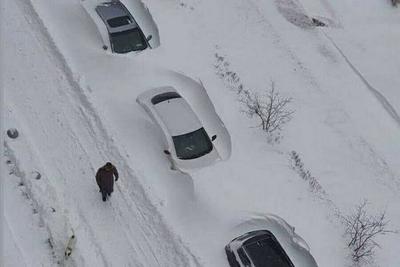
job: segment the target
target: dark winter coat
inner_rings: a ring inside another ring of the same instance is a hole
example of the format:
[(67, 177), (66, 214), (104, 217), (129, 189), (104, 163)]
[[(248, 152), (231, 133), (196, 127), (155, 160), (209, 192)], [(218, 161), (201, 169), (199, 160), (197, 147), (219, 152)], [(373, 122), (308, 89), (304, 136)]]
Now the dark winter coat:
[(112, 165), (109, 167), (106, 165), (102, 166), (104, 167), (99, 168), (96, 174), (96, 181), (99, 187), (101, 192), (104, 192), (110, 194), (113, 192), (114, 178), (113, 176), (115, 176), (115, 180), (117, 181), (119, 176), (116, 167)]

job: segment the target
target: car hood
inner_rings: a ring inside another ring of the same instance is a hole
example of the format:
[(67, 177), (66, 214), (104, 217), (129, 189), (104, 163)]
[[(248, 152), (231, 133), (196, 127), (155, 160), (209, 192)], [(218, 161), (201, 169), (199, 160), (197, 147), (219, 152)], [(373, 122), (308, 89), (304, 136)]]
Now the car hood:
[[(186, 101), (182, 98), (174, 98), (157, 104), (153, 107), (157, 114), (162, 120), (167, 128), (171, 136), (176, 136), (189, 133), (197, 130), (202, 127), (201, 123)], [(179, 119), (177, 119), (177, 114), (179, 114)]]

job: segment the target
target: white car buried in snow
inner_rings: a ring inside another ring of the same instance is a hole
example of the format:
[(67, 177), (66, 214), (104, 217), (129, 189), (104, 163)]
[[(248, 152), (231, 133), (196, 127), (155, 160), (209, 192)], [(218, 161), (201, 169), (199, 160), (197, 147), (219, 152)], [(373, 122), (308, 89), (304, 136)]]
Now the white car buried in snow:
[[(221, 120), (220, 120), (213, 107), (208, 108), (207, 116), (210, 120), (209, 113), (210, 109), (219, 125), (213, 124), (213, 127), (207, 127), (208, 123), (202, 123), (202, 110), (195, 111), (187, 100), (172, 86), (165, 86), (146, 91), (138, 96), (136, 101), (141, 105), (150, 116), (155, 123), (159, 125), (164, 134), (166, 147), (164, 153), (168, 155), (172, 165), (171, 169), (177, 169), (183, 172), (187, 172), (191, 170), (201, 168), (212, 164), (219, 160), (226, 160), (230, 155), (230, 136)], [(212, 105), (210, 99), (204, 99), (204, 106)], [(215, 145), (218, 139), (219, 146)]]
[(83, 0), (81, 4), (94, 22), (102, 38), (103, 44), (103, 49), (107, 50), (110, 46), (112, 53), (122, 54), (132, 52), (139, 52), (148, 48), (155, 48), (159, 46), (159, 36), (158, 29), (149, 11), (140, 0)]

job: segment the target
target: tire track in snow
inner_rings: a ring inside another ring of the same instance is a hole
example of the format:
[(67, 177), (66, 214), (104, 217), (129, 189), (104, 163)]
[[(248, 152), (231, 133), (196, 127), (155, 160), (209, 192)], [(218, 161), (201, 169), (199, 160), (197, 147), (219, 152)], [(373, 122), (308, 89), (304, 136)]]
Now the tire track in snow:
[[(58, 204), (59, 200), (53, 196), (57, 195), (56, 190), (52, 183), (44, 173), (42, 173), (39, 183), (31, 180), (27, 174), (31, 169), (24, 169), (24, 160), (20, 161), (19, 155), (13, 150), (8, 142), (4, 142), (5, 154), (6, 158), (11, 161), (13, 175), (19, 178), (24, 188), (23, 192), (26, 196), (30, 203), (34, 212), (38, 213), (39, 222), (39, 226), (44, 228), (48, 236), (48, 242), (50, 246), (54, 262), (64, 262), (58, 255), (64, 252), (64, 241), (66, 237), (63, 235), (69, 231), (59, 232), (58, 226), (63, 224), (65, 229), (70, 229), (70, 225), (67, 217), (63, 214), (57, 213), (57, 214), (46, 211), (50, 208), (56, 210), (62, 210)], [(23, 134), (19, 138), (19, 144), (30, 150), (25, 154), (32, 154), (31, 158), (37, 158), (36, 149), (33, 147), (29, 136)], [(20, 116), (14, 116), (12, 120), (17, 121), (22, 134), (26, 132), (27, 129), (15, 118)], [(42, 171), (44, 169), (41, 164), (35, 161), (34, 165), (37, 165), (33, 169)], [(70, 266), (77, 266), (74, 259), (70, 262)], [(80, 257), (79, 253), (75, 253), (75, 257)], [(46, 195), (42, 193), (46, 191)], [(15, 107), (12, 111), (15, 112)]]
[(257, 15), (260, 19), (258, 21), (262, 23), (263, 27), (263, 31), (267, 34), (272, 34), (273, 39), (275, 44), (277, 48), (283, 51), (288, 55), (290, 59), (299, 69), (304, 78), (308, 80), (308, 81), (312, 87), (320, 92), (323, 91), (320, 86), (316, 78), (300, 59), (284, 41), (279, 34), (279, 32), (267, 18), (264, 14), (260, 8), (260, 7), (254, 2), (258, 0), (240, 0), (245, 4), (255, 11)]
[[(9, 221), (6, 215), (5, 214), (1, 217), (4, 218), (5, 225), (4, 225), (6, 229), (4, 230), (7, 231), (9, 236), (11, 236), (14, 247), (15, 248), (18, 250), (18, 254), (21, 256), (19, 264), (21, 264), (20, 267), (23, 263), (23, 266), (29, 266), (27, 262), (26, 257), (24, 254), (24, 251), (23, 251), (15, 238), (16, 234), (15, 234), (13, 229), (10, 225)], [(6, 241), (8, 242), (12, 241), (10, 240)]]
[(347, 64), (352, 70), (360, 79), (364, 84), (366, 87), (374, 96), (379, 102), (388, 114), (395, 122), (399, 127), (400, 125), (400, 116), (384, 95), (371, 85), (364, 76), (354, 65), (344, 53), (332, 38), (324, 31), (322, 31), (323, 33), (330, 42), (344, 59)]
[[(21, 171), (17, 172), (23, 174), (19, 176), (25, 184), (31, 200), (38, 207), (41, 220), (45, 225), (51, 241), (54, 247), (53, 252), (55, 257), (61, 262), (62, 266), (81, 266), (75, 261), (77, 257), (83, 259), (79, 252), (74, 252), (74, 257), (66, 262), (63, 257), (65, 242), (67, 238), (66, 233), (73, 227), (67, 215), (61, 211), (64, 208), (66, 196), (64, 191), (60, 193), (57, 189), (57, 183), (62, 183), (64, 188), (67, 187), (64, 172), (55, 163), (54, 171), (50, 171), (51, 168), (45, 165), (39, 168), (43, 173), (41, 180), (46, 184), (46, 195), (55, 195), (62, 194), (62, 199), (55, 199), (47, 196), (38, 196), (35, 194), (40, 194), (44, 192), (39, 190), (33, 190), (38, 186), (30, 182)], [(102, 266), (107, 266), (107, 261), (103, 251), (96, 241), (97, 239), (93, 233), (90, 225), (82, 214), (80, 217), (82, 224), (79, 225), (79, 228), (83, 228), (85, 232), (89, 234), (95, 253), (99, 256), (103, 264)], [(54, 220), (54, 218), (46, 218), (42, 216), (43, 206), (48, 206), (50, 205), (54, 207), (61, 213), (62, 218), (58, 218), (56, 223), (63, 224), (62, 231), (53, 223), (47, 221), (47, 219)], [(30, 113), (29, 118), (37, 124), (41, 130), (41, 134), (45, 136), (47, 141), (50, 133), (40, 119), (39, 113), (35, 111)], [(32, 152), (38, 150), (36, 146), (34, 138), (32, 139), (30, 135), (25, 135), (26, 141), (25, 147), (37, 156), (36, 160), (41, 161), (42, 155)], [(19, 121), (21, 132), (25, 133), (29, 133), (29, 124), (26, 120)], [(24, 101), (20, 98), (22, 105), (26, 108), (33, 111), (34, 107), (29, 104), (32, 99), (28, 96), (28, 101)], [(16, 162), (18, 157), (10, 147), (6, 146), (10, 155), (14, 157)], [(63, 128), (68, 136), (76, 139), (68, 130)], [(53, 179), (49, 180), (46, 174), (49, 172)], [(82, 240), (79, 230), (75, 232), (80, 236), (79, 240)], [(74, 210), (68, 204), (69, 211)], [(13, 108), (14, 113), (17, 108)], [(16, 117), (21, 118), (20, 114)], [(66, 142), (65, 138), (63, 141)]]
[[(75, 101), (70, 102), (79, 104), (73, 108), (79, 110), (80, 116), (87, 125), (86, 129), (95, 140), (96, 150), (100, 152), (102, 158), (107, 159), (105, 151), (111, 153), (111, 158), (121, 163), (123, 171), (121, 172), (122, 176), (128, 178), (123, 182), (133, 184), (135, 191), (130, 193), (134, 198), (127, 197), (127, 192), (126, 194), (117, 183), (117, 187), (124, 199), (129, 199), (125, 203), (133, 214), (137, 214), (139, 218), (137, 221), (138, 225), (137, 229), (131, 235), (137, 234), (137, 230), (147, 229), (147, 233), (140, 231), (143, 238), (148, 242), (147, 247), (155, 261), (159, 266), (163, 266), (157, 261), (161, 254), (156, 255), (146, 236), (149, 232), (152, 239), (159, 240), (152, 245), (164, 245), (160, 248), (163, 253), (164, 260), (169, 259), (175, 262), (168, 262), (173, 266), (187, 266), (191, 264), (198, 265), (196, 258), (180, 242), (170, 231), (164, 224), (158, 212), (148, 199), (142, 187), (135, 177), (134, 172), (128, 165), (115, 146), (115, 145), (108, 141), (110, 138), (95, 110), (77, 81), (75, 80), (74, 76), (65, 59), (59, 51), (48, 33), (43, 23), (36, 13), (31, 3), (28, 0), (28, 3), (19, 1), (19, 3), (23, 8), (28, 20), (36, 29), (43, 38), (37, 38), (39, 42), (48, 53), (50, 58), (60, 69), (65, 75), (67, 81), (70, 85), (72, 92), (64, 92)], [(82, 147), (77, 136), (70, 136)], [(133, 199), (134, 207), (129, 204)], [(191, 259), (187, 259), (188, 255)], [(94, 169), (91, 164), (91, 169)]]
[[(33, 31), (34, 32), (29, 34), (32, 35), (40, 45), (47, 55), (46, 59), (50, 60), (57, 69), (58, 65), (51, 51), (51, 43), (46, 41), (43, 37), (45, 34), (40, 26), (41, 22), (35, 15), (35, 11), (31, 7), (29, 2), (23, 1), (16, 1), (17, 7), (21, 12)], [(37, 111), (34, 106), (29, 104), (34, 100), (27, 93), (25, 100), (22, 105), (29, 110), (30, 118), (31, 120), (35, 121), (41, 130), (41, 134), (45, 137), (46, 140), (51, 140), (51, 131), (46, 131), (46, 124), (43, 124), (41, 118), (42, 114)], [(91, 238), (92, 244), (97, 254), (103, 262), (103, 266), (107, 266), (106, 258), (102, 249), (98, 244), (96, 240), (95, 235), (91, 234)], [(53, 114), (64, 129), (65, 127), (62, 123), (61, 113), (57, 110), (54, 110)], [(58, 177), (64, 177), (62, 170), (56, 166), (53, 173), (53, 176)], [(85, 229), (85, 232), (91, 233), (90, 225), (84, 219), (84, 224), (80, 226)], [(71, 139), (78, 140), (70, 131), (66, 130), (65, 132)], [(73, 261), (63, 262), (61, 258), (64, 266), (66, 264), (75, 266), (77, 265)], [(65, 240), (53, 240), (63, 245), (64, 246)], [(65, 222), (68, 229), (70, 226), (67, 217)], [(63, 193), (63, 205), (65, 198), (65, 192)], [(63, 81), (63, 77), (59, 77), (61, 83)], [(43, 170), (49, 169), (46, 165)], [(30, 139), (31, 145), (35, 146)], [(55, 188), (54, 190), (57, 195), (57, 191)], [(65, 178), (62, 182), (65, 184)], [(60, 259), (59, 255), (56, 256)], [(52, 236), (52, 231), (50, 233)]]
[[(313, 88), (320, 92), (324, 93), (315, 76), (305, 65), (299, 58), (296, 54), (284, 41), (281, 37), (279, 33), (272, 24), (266, 17), (263, 13), (262, 7), (259, 7), (261, 0), (249, 0), (245, 2), (249, 8), (253, 8), (258, 15), (260, 22), (264, 24), (265, 31), (270, 31), (270, 32), (275, 40), (275, 44), (277, 48), (283, 50), (288, 54), (290, 59), (295, 65), (300, 67), (301, 74), (308, 80)], [(321, 30), (328, 40), (328, 43), (332, 44), (344, 59), (349, 66), (367, 88), (379, 102), (388, 114), (395, 122), (397, 126), (400, 126), (400, 117), (398, 113), (395, 109), (390, 103), (384, 95), (371, 85), (363, 75), (352, 63), (329, 36), (322, 30)], [(330, 7), (330, 12), (334, 13), (333, 9)], [(325, 3), (324, 5), (328, 7), (329, 4)], [(339, 27), (342, 22), (339, 21)], [(398, 185), (398, 182), (393, 179)], [(390, 176), (394, 176), (391, 173)]]
[[(149, 243), (148, 235), (153, 237), (162, 234), (163, 237), (173, 242), (182, 242), (175, 238), (169, 229), (162, 230), (158, 232), (153, 230), (153, 228), (157, 228), (151, 221), (157, 220), (156, 225), (164, 224), (161, 217), (155, 215), (159, 213), (152, 204), (148, 203), (145, 208), (146, 209), (150, 208), (151, 212), (143, 212), (143, 205), (137, 205), (140, 203), (149, 201), (141, 185), (137, 179), (128, 179), (131, 178), (136, 178), (135, 173), (120, 154), (116, 146), (109, 142), (104, 142), (104, 140), (112, 140), (112, 138), (108, 136), (107, 131), (102, 124), (101, 120), (95, 111), (95, 109), (87, 97), (82, 89), (79, 86), (74, 88), (78, 98), (76, 101), (83, 102), (83, 107), (79, 108), (83, 117), (88, 123), (94, 139), (99, 140), (95, 144), (100, 144), (99, 149), (101, 151), (106, 151), (110, 152), (111, 156), (104, 155), (103, 158), (107, 159), (107, 157), (114, 159), (115, 162), (119, 162), (119, 168), (122, 164), (122, 171), (120, 171), (120, 176), (128, 178), (116, 184), (116, 188), (127, 207), (128, 212), (132, 214), (137, 213), (138, 216), (134, 216), (135, 222), (142, 227), (133, 230), (127, 231), (133, 239), (139, 233), (141, 237)], [(177, 251), (176, 255), (185, 257), (184, 254), (190, 255), (190, 260), (195, 266), (199, 266), (196, 256), (191, 253), (189, 249), (182, 244), (180, 244), (186, 251), (184, 253)], [(145, 253), (150, 253), (156, 262), (158, 262), (159, 253), (157, 253), (151, 248), (146, 252), (139, 246), (139, 250)], [(125, 222), (125, 224), (130, 230), (133, 226), (131, 224)], [(119, 212), (117, 218), (122, 218), (121, 212)], [(135, 191), (128, 190), (125, 188), (135, 188)], [(130, 184), (127, 186), (121, 186), (121, 183)], [(147, 227), (148, 222), (154, 226), (152, 227)], [(142, 221), (135, 219), (139, 216), (142, 220)], [(163, 266), (160, 262), (158, 266)], [(118, 220), (122, 223), (122, 219)]]

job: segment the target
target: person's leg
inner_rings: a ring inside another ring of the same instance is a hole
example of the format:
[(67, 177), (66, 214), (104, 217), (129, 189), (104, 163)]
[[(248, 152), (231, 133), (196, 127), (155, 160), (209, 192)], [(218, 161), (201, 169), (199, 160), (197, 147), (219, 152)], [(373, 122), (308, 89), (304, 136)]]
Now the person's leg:
[(102, 191), (102, 200), (105, 201), (106, 201), (107, 197), (106, 199), (107, 196), (107, 193), (104, 191)]

